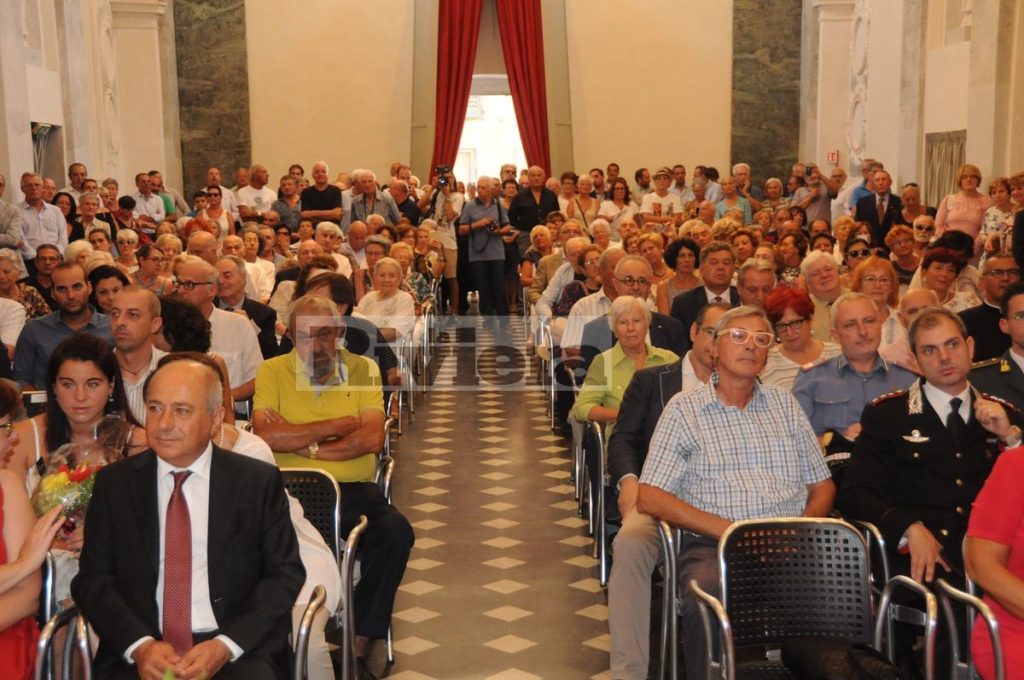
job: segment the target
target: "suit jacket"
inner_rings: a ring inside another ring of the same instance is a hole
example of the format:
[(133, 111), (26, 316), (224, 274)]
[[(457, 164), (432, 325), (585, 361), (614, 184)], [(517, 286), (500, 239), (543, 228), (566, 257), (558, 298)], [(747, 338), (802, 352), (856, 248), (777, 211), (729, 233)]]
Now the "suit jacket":
[[(191, 508), (191, 512), (204, 512), (209, 516), (208, 557), (210, 600), (220, 631), (241, 647), (245, 655), (264, 659), (284, 678), (288, 674), (290, 613), (305, 577), (281, 476), (277, 468), (214, 446), (212, 452), (209, 509)], [(80, 569), (71, 586), (72, 596), (95, 628), (101, 640), (95, 661), (102, 674), (123, 666), (123, 654), (130, 645), (146, 635), (161, 639), (157, 589), (160, 544), (156, 454), (150, 450), (99, 470), (85, 522), (85, 541), (80, 562)]]
[[(585, 325), (580, 346), (582, 374), (586, 372), (597, 355), (611, 348), (616, 343), (607, 317), (602, 316), (592, 320)], [(681, 356), (685, 353), (684, 344), (689, 344), (688, 334), (677, 320), (653, 311), (649, 329), (651, 344), (656, 347), (669, 350)]]
[(250, 298), (246, 297), (243, 300), (242, 308), (259, 329), (258, 336), (258, 342), (264, 359), (272, 358), (280, 353), (276, 333), (276, 327), (277, 315), (273, 308)]
[(872, 193), (858, 200), (855, 209), (855, 220), (868, 222), (871, 226), (874, 245), (884, 246), (884, 238), (893, 225), (903, 223), (901, 198), (890, 193), (883, 219), (880, 224), (878, 217), (877, 204), (878, 199), (876, 194)]
[(635, 372), (623, 396), (615, 426), (608, 444), (608, 465), (611, 482), (614, 488), (626, 474), (634, 474), (639, 478), (648, 450), (651, 437), (666, 403), (682, 389), (682, 377), (681, 362), (685, 358), (663, 366), (649, 367)]
[[(684, 332), (684, 345), (682, 353), (676, 352), (681, 356), (692, 347), (689, 337), (689, 330), (701, 310), (708, 304), (706, 287), (702, 285), (675, 297), (670, 311), (671, 317), (683, 324)], [(733, 286), (729, 287), (729, 304), (733, 307), (740, 306), (740, 300), (737, 289)]]
[(1005, 400), (1020, 410), (1024, 410), (1024, 375), (1018, 365), (1010, 356), (1010, 349), (998, 357), (985, 361), (974, 363), (970, 375), (970, 381), (977, 389)]
[(975, 362), (991, 359), (1000, 355), (1009, 349), (1011, 344), (1011, 338), (998, 327), (1001, 314), (998, 308), (983, 302), (980, 305), (964, 310), (959, 314), (975, 344), (973, 358)]
[[(971, 506), (989, 474), (1001, 449), (998, 439), (982, 427), (973, 416), (967, 421), (964, 439), (959, 447), (952, 439), (947, 428), (925, 396), (919, 379), (909, 389), (882, 396), (866, 406), (861, 418), (862, 428), (843, 476), (835, 505), (845, 516), (874, 523), (880, 528), (897, 563), (905, 562), (896, 552), (900, 539), (911, 524), (921, 521), (942, 545), (944, 558), (962, 573), (961, 543), (966, 532)], [(1011, 423), (1020, 424), (1020, 412), (1007, 404)]]

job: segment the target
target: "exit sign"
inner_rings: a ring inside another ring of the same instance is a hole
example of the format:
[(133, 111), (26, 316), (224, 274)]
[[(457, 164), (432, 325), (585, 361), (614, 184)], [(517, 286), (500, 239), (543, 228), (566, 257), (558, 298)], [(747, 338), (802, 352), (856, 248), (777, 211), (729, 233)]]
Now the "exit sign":
[(827, 162), (835, 165), (839, 164), (839, 150), (835, 150), (827, 152), (826, 157)]

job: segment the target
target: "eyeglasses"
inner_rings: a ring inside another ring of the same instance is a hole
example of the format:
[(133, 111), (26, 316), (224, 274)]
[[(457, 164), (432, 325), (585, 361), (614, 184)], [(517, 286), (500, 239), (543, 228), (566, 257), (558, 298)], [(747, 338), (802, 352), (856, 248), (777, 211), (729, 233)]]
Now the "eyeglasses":
[(775, 338), (773, 334), (768, 332), (755, 332), (740, 328), (730, 328), (718, 332), (717, 337), (728, 336), (732, 343), (739, 345), (745, 345), (748, 340), (752, 338), (755, 346), (761, 348), (766, 348), (771, 346), (775, 342)]
[(848, 257), (853, 257), (857, 258), (864, 257), (870, 255), (871, 251), (865, 248), (861, 248), (863, 249), (849, 250), (847, 254)]
[(871, 275), (867, 275), (862, 278), (862, 283), (873, 284), (888, 285), (892, 283), (892, 279), (888, 277)]
[(632, 276), (625, 276), (627, 277), (617, 279), (618, 281), (623, 283), (628, 286), (646, 286), (651, 284), (650, 280), (644, 277), (635, 278)]
[(983, 276), (989, 276), (997, 278), (1012, 278), (1019, 277), (1021, 272), (1019, 268), (1013, 268), (1009, 269), (991, 269), (983, 272)]
[(1008, 316), (1009, 319), (1015, 321), (1020, 321), (1024, 320), (1024, 311), (1018, 311), (1010, 314)]
[(806, 318), (799, 318), (789, 322), (781, 322), (774, 325), (777, 333), (781, 334), (788, 330), (796, 331), (803, 327), (803, 326), (807, 320)]
[(935, 232), (935, 226), (916, 225), (912, 228), (916, 231), (926, 232), (931, 233)]
[(182, 281), (178, 280), (180, 281), (175, 281), (175, 285), (180, 288), (186, 291), (192, 291), (198, 286), (208, 285), (212, 286), (216, 284), (206, 281)]
[(584, 265), (588, 266), (593, 265), (597, 265), (599, 261), (597, 258), (592, 258), (584, 261)]

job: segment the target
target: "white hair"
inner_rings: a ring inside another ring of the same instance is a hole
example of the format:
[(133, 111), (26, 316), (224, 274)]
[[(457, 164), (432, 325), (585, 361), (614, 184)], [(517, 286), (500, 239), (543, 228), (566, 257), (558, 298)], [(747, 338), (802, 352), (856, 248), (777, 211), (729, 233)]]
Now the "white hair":
[(732, 166), (732, 173), (735, 174), (738, 170), (743, 169), (750, 171), (750, 165), (744, 162), (738, 162)]

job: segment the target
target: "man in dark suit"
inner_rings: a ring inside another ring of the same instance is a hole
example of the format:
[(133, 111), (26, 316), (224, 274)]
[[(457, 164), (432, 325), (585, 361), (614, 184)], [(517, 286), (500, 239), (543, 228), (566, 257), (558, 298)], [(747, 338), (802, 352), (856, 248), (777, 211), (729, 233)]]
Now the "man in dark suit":
[[(614, 271), (614, 285), (618, 296), (628, 295), (647, 300), (650, 294), (653, 277), (653, 271), (650, 265), (644, 258), (634, 255), (627, 255), (616, 263)], [(601, 316), (586, 323), (583, 327), (582, 338), (579, 345), (580, 375), (584, 375), (593, 360), (597, 355), (613, 346), (615, 341), (607, 316)], [(648, 331), (653, 346), (670, 350), (680, 355), (684, 353), (688, 344), (684, 327), (675, 319), (653, 311)]]
[(970, 378), (973, 385), (983, 392), (1002, 398), (1019, 409), (1024, 410), (1024, 372), (1021, 367), (1024, 363), (1024, 283), (1018, 282), (1008, 287), (1000, 300), (1000, 311), (1002, 317), (999, 322), (1000, 330), (1008, 334), (1011, 344), (1010, 348), (999, 356), (982, 362), (975, 363), (972, 369)]
[[(957, 314), (942, 308), (927, 308), (912, 321), (907, 334), (923, 376), (907, 389), (880, 397), (866, 406), (861, 419), (862, 427), (844, 475), (835, 506), (848, 518), (876, 523), (887, 541), (893, 573), (908, 575), (920, 583), (929, 583), (938, 576), (962, 585), (964, 569), (961, 545), (966, 533), (972, 504), (1003, 448), (1021, 444), (1020, 413), (1010, 405), (977, 391), (968, 380), (973, 343)], [(916, 633), (897, 631), (898, 660), (906, 658)], [(941, 666), (950, 658), (939, 649), (935, 659)]]
[(858, 200), (855, 209), (855, 220), (869, 223), (872, 229), (873, 241), (875, 245), (884, 244), (884, 239), (893, 224), (903, 224), (901, 199), (890, 192), (892, 181), (888, 172), (882, 169), (877, 169), (872, 177), (874, 192)]
[(214, 304), (222, 310), (245, 314), (257, 328), (257, 337), (263, 359), (268, 359), (278, 355), (279, 349), (276, 333), (277, 315), (271, 307), (245, 296), (245, 289), (247, 278), (245, 262), (241, 257), (226, 254), (218, 259), (215, 266), (219, 274), (218, 297)]
[[(701, 250), (700, 259), (700, 271), (704, 284), (677, 296), (671, 305), (670, 315), (682, 324), (684, 329), (689, 329), (694, 322), (700, 310), (710, 303), (727, 302), (733, 307), (740, 305), (740, 298), (737, 289), (731, 283), (735, 267), (735, 259), (731, 246), (727, 243), (720, 241), (712, 241)], [(688, 340), (684, 343), (683, 352), (689, 350), (690, 344)]]
[(533, 227), (539, 224), (544, 224), (549, 213), (560, 211), (557, 194), (545, 187), (546, 174), (544, 169), (538, 166), (531, 166), (527, 174), (529, 186), (521, 191), (510, 203), (508, 213), (508, 219), (513, 228), (518, 232), (518, 244), (521, 255), (530, 247), (530, 232)]
[(713, 329), (720, 316), (729, 309), (728, 303), (715, 303), (702, 309), (688, 332), (693, 348), (680, 360), (667, 365), (642, 369), (635, 373), (624, 394), (615, 427), (608, 446), (609, 475), (618, 494), (618, 506), (623, 522), (614, 542), (615, 558), (608, 586), (611, 645), (611, 669), (613, 677), (646, 677), (648, 672), (651, 575), (661, 556), (656, 524), (652, 518), (636, 511), (638, 483), (653, 432), (667, 402), (678, 393), (699, 387), (709, 381), (713, 368), (711, 350)]
[(960, 314), (970, 336), (974, 339), (974, 361), (979, 362), (996, 357), (1008, 350), (1011, 345), (1010, 337), (1001, 327), (1000, 320), (1005, 317), (1000, 308), (1000, 301), (1008, 288), (1012, 285), (1020, 281), (1020, 270), (1010, 253), (997, 253), (988, 257), (982, 265), (978, 283), (982, 299), (981, 305), (963, 310)]
[(169, 669), (178, 677), (278, 678), (288, 677), (290, 612), (305, 577), (281, 476), (276, 468), (213, 446), (211, 439), (223, 416), (221, 379), (208, 366), (185, 360), (157, 369), (146, 388), (147, 436), (153, 449), (100, 470), (88, 511), (79, 572), (72, 584), (72, 595), (102, 639), (95, 662), (101, 677), (162, 678)]

